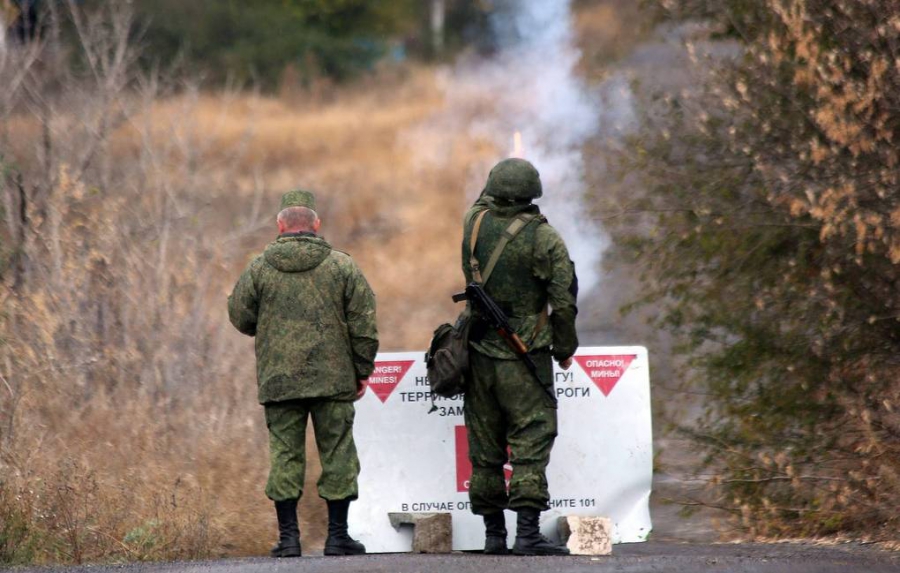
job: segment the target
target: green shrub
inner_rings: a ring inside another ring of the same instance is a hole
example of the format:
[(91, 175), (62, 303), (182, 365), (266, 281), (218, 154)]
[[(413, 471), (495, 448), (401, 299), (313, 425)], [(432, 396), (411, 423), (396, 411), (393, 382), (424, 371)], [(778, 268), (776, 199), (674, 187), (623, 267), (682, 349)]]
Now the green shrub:
[(139, 3), (141, 24), (145, 30), (146, 60), (157, 62), (173, 62), (181, 55), (189, 67), (202, 71), (214, 83), (230, 79), (242, 82), (254, 81), (269, 87), (276, 85), (285, 66), (292, 65), (307, 79), (322, 75), (338, 79), (346, 79), (372, 67), (383, 55), (390, 40), (410, 30), (417, 22), (417, 4), (408, 0), (388, 3), (347, 0), (326, 2), (309, 0), (244, 2), (232, 0), (199, 0), (191, 2), (176, 0), (146, 0)]
[(18, 501), (0, 482), (0, 564), (9, 565), (29, 564), (34, 562), (36, 554), (36, 540), (30, 527), (30, 518), (27, 512), (29, 506), (20, 499)]

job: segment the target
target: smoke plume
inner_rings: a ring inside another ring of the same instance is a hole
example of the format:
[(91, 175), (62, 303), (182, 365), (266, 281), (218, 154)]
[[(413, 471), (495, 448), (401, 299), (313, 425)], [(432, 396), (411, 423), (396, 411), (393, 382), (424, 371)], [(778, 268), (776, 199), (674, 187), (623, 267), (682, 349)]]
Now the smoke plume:
[[(480, 191), (492, 164), (512, 154), (515, 134), (520, 133), (522, 150), (516, 154), (534, 163), (541, 174), (545, 192), (538, 202), (543, 212), (566, 240), (584, 292), (590, 290), (599, 280), (599, 262), (608, 241), (601, 229), (591, 218), (583, 200), (585, 193), (585, 158), (582, 151), (584, 144), (606, 127), (608, 112), (602, 108), (611, 103), (618, 123), (630, 109), (629, 92), (609, 85), (591, 90), (575, 71), (581, 54), (575, 43), (569, 0), (511, 0), (495, 2), (489, 19), (494, 53), (489, 56), (470, 55), (460, 59), (443, 77), (446, 107), (439, 128), (467, 130), (474, 139), (491, 142), (499, 154), (490, 165), (473, 165), (468, 199), (473, 199)], [(610, 96), (626, 100), (608, 102)]]

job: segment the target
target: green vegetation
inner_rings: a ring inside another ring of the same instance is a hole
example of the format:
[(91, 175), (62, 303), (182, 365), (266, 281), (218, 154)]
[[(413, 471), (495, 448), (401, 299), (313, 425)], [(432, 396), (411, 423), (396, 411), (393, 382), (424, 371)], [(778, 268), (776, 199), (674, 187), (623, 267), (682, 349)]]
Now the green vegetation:
[[(304, 84), (321, 76), (343, 81), (370, 69), (394, 47), (421, 57), (431, 55), (428, 25), (429, 3), (418, 0), (394, 0), (387, 2), (373, 2), (362, 0), (263, 0), (252, 2), (240, 0), (200, 0), (189, 2), (177, 0), (141, 0), (138, 4), (139, 18), (138, 25), (144, 28), (146, 63), (169, 63), (181, 60), (193, 71), (199, 71), (216, 84), (232, 79), (241, 83), (252, 81), (267, 87), (279, 85), (288, 69)], [(458, 0), (447, 4), (446, 23), (451, 46), (458, 46), (467, 28), (484, 12), (472, 0)]]
[(299, 0), (290, 1), (270, 0), (251, 2), (232, 0), (200, 0), (193, 2), (174, 0), (150, 0), (139, 3), (141, 21), (146, 28), (147, 58), (169, 63), (182, 54), (190, 67), (198, 67), (214, 81), (223, 81), (230, 77), (242, 82), (253, 80), (269, 85), (276, 83), (286, 66), (291, 65), (300, 70), (305, 78), (317, 75), (345, 78), (370, 67), (385, 53), (387, 40), (410, 30), (416, 24), (415, 3), (410, 0), (387, 3), (356, 0), (329, 1)]
[(0, 525), (0, 563), (11, 565), (27, 564), (33, 562), (35, 551), (36, 540), (31, 534), (28, 527), (29, 521), (20, 505), (13, 503), (13, 500), (8, 499), (9, 495), (0, 483)]

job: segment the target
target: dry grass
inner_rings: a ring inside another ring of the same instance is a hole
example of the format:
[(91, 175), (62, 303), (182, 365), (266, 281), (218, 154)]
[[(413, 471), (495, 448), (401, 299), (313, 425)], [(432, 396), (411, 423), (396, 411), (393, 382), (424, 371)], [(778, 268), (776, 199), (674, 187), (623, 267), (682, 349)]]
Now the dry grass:
[[(243, 266), (275, 236), (274, 218), (281, 192), (300, 185), (316, 190), (326, 239), (355, 257), (377, 293), (382, 351), (425, 348), (433, 328), (457, 312), (448, 295), (462, 286), (458, 266), (461, 217), (468, 201), (466, 194), (503, 152), (469, 134), (465, 124), (490, 110), (490, 102), (457, 100), (453, 123), (440, 118), (445, 104), (439, 74), (424, 68), (388, 69), (359, 83), (314, 95), (287, 94), (279, 98), (242, 93), (206, 93), (188, 88), (164, 96), (149, 83), (127, 91), (101, 74), (96, 85), (73, 83), (63, 92), (53, 90), (71, 79), (40, 82), (53, 63), (35, 71), (30, 93), (42, 94), (52, 107), (0, 99), (0, 163), (5, 218), (0, 235), (0, 252), (14, 248), (25, 255), (19, 277), (3, 276), (0, 302), (0, 564), (191, 558), (265, 554), (275, 536), (274, 512), (263, 491), (268, 466), (266, 429), (256, 395), (252, 342), (229, 325), (224, 302)], [(300, 517), (307, 548), (322, 547), (325, 504), (315, 496), (317, 461), (313, 455)], [(26, 223), (16, 221), (19, 174), (28, 198)]]
[[(5, 332), (13, 335), (0, 350), (15, 401), (4, 438), (1, 510), (9, 530), (0, 529), (0, 550), (7, 561), (77, 561), (177, 558), (265, 553), (274, 535), (274, 515), (263, 491), (267, 468), (266, 435), (255, 393), (252, 343), (229, 327), (224, 300), (245, 262), (271, 239), (279, 193), (298, 184), (317, 190), (327, 239), (356, 258), (379, 296), (379, 322), (383, 350), (423, 349), (434, 325), (453, 316), (448, 294), (461, 285), (456, 266), (464, 189), (474, 151), (463, 141), (453, 142), (454, 156), (438, 164), (422, 162), (417, 147), (429, 131), (417, 128), (441, 107), (441, 95), (429, 70), (412, 70), (338, 92), (330, 102), (189, 93), (150, 102), (110, 136), (109, 160), (124, 188), (120, 194), (69, 178), (65, 165), (50, 198), (52, 220), (34, 243), (41, 273), (52, 279), (5, 295)], [(308, 547), (322, 544), (324, 505), (315, 495), (316, 467), (311, 467), (301, 513)], [(14, 153), (28, 164), (39, 128), (26, 117), (8, 123)], [(112, 324), (98, 324), (97, 313), (111, 317)]]

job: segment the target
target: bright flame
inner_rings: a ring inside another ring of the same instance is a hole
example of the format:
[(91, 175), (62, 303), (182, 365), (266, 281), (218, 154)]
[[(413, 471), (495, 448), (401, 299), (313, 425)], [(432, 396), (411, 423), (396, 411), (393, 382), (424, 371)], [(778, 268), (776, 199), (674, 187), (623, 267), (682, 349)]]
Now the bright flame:
[(515, 131), (513, 138), (513, 148), (510, 154), (510, 157), (521, 158), (523, 150), (522, 135), (520, 131)]

